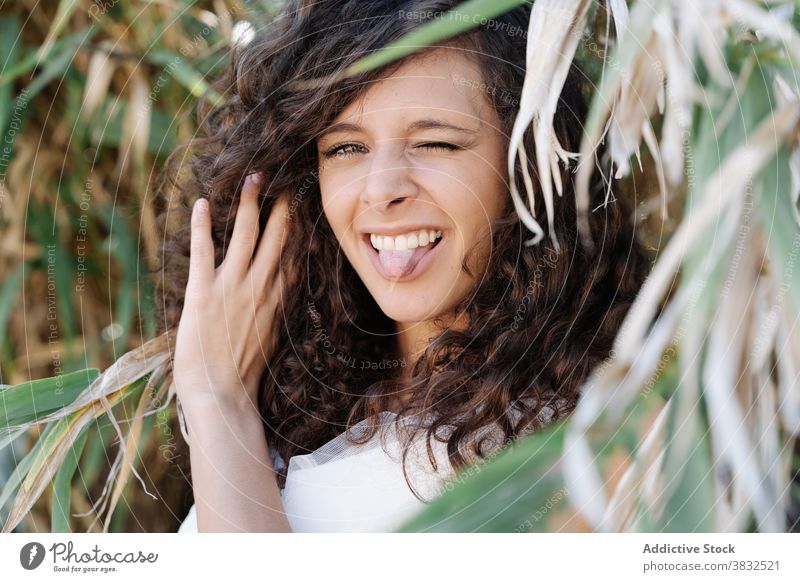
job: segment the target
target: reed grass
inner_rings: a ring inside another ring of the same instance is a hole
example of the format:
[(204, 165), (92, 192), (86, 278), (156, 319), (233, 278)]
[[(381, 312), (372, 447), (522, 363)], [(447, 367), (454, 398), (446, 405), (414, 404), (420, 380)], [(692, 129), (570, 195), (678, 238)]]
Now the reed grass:
[[(548, 224), (534, 219), (535, 182), (511, 185), (515, 206), (537, 245), (546, 235), (558, 244), (552, 221), (553, 197), (567, 195), (554, 170), (562, 163), (575, 169), (581, 237), (588, 246), (588, 190), (597, 145), (604, 139), (614, 170), (614, 191), (643, 200), (634, 217), (655, 260), (654, 269), (618, 335), (611, 357), (593, 372), (574, 415), (508, 447), (452, 483), (452, 488), (400, 529), (410, 531), (788, 531), (798, 528), (800, 448), (800, 264), (800, 76), (800, 6), (796, 1), (724, 0), (608, 0), (535, 0), (528, 38), (528, 71), (508, 158), (509, 168), (528, 159), (519, 137), (530, 127), (537, 137), (535, 159)], [(152, 479), (169, 479), (174, 464), (155, 454), (178, 429), (166, 356), (175, 333), (156, 336), (150, 286), (140, 269), (157, 251), (150, 184), (166, 153), (195, 131), (189, 113), (198, 99), (217, 100), (207, 81), (223, 67), (236, 22), (267, 23), (276, 10), (274, 3), (200, 2), (98, 2), (63, 0), (52, 9), (29, 0), (0, 17), (0, 130), (13, 146), (0, 155), (0, 269), (0, 384), (0, 484), (5, 531), (54, 530), (175, 531), (189, 483), (172, 475), (168, 488)], [(580, 152), (566, 152), (552, 134), (552, 117), (567, 67), (577, 57), (596, 85)], [(442, 19), (356, 64), (351, 73), (378, 66), (462, 31), (455, 19)], [(470, 0), (458, 8), (477, 23), (523, 2)], [(166, 504), (176, 515), (149, 510)]]

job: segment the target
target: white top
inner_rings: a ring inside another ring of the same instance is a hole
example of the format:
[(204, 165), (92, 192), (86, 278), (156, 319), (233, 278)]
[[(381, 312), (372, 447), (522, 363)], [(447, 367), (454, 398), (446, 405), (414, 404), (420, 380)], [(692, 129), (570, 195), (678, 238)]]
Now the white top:
[[(285, 487), (281, 492), (283, 507), (293, 532), (392, 532), (424, 508), (426, 504), (439, 494), (450, 479), (455, 476), (446, 451), (446, 432), (438, 434), (445, 442), (430, 438), (437, 469), (433, 468), (427, 454), (427, 430), (420, 430), (410, 447), (405, 464), (408, 478), (423, 501), (414, 496), (403, 473), (402, 454), (404, 439), (400, 439), (393, 423), (397, 413), (386, 411), (377, 414), (379, 429), (370, 441), (361, 445), (351, 444), (343, 433), (309, 454), (292, 456), (289, 463)], [(477, 432), (476, 438), (487, 437), (486, 450), (494, 450), (503, 444), (501, 432), (496, 424), (484, 427)], [(179, 528), (178, 533), (196, 533), (198, 529), (194, 504)], [(363, 435), (370, 419), (365, 419), (353, 426), (350, 432), (355, 436)], [(270, 453), (276, 470), (282, 467), (283, 461), (271, 446)], [(418, 416), (402, 417), (401, 426), (406, 427), (419, 421)], [(547, 406), (542, 412), (543, 420), (548, 421), (554, 411)], [(462, 450), (467, 462), (479, 460)], [(511, 409), (512, 419), (519, 413)]]
[[(281, 493), (284, 509), (293, 532), (388, 532), (394, 530), (425, 507), (426, 503), (415, 497), (405, 480), (402, 464), (402, 445), (393, 424), (396, 413), (385, 411), (378, 415), (380, 429), (367, 444), (357, 445), (348, 442), (344, 432), (311, 453), (294, 456), (290, 459), (285, 486)], [(446, 478), (454, 474), (446, 454), (446, 444), (433, 439), (431, 443), (437, 463), (437, 470), (433, 469), (428, 458), (425, 444), (427, 432), (422, 430), (409, 450), (406, 466), (409, 479), (419, 494), (428, 501), (440, 492)], [(194, 504), (179, 528), (178, 533), (197, 533), (196, 509)], [(363, 434), (368, 425), (368, 418), (353, 426), (351, 432), (354, 436)], [(271, 446), (270, 453), (276, 470), (282, 467), (282, 460)], [(417, 417), (406, 417), (401, 420), (404, 426)], [(385, 443), (380, 442), (382, 431), (386, 438)]]

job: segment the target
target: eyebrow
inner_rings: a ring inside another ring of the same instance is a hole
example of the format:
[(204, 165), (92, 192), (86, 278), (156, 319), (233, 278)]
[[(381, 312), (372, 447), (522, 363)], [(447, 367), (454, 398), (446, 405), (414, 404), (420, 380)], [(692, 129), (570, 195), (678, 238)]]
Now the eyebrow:
[[(424, 118), (415, 121), (408, 125), (407, 130), (446, 129), (463, 133), (469, 135), (473, 135), (479, 132), (477, 130), (461, 127), (442, 120), (431, 118)], [(341, 122), (332, 125), (321, 133), (320, 137), (331, 133), (352, 131), (353, 132), (364, 132), (363, 127), (357, 124), (348, 122)]]

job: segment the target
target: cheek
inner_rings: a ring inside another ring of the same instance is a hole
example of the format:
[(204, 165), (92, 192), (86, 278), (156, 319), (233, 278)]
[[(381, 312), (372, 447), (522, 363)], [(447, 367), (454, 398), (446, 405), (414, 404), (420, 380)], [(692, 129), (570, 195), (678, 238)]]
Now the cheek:
[(319, 186), (324, 215), (336, 235), (337, 239), (341, 240), (341, 236), (346, 226), (344, 223), (345, 218), (344, 214), (344, 204), (342, 204), (341, 195), (337, 194), (337, 190), (335, 185), (330, 178), (321, 173)]
[(481, 159), (471, 168), (473, 184), (481, 184), (477, 190), (483, 210), (483, 219), (484, 223), (489, 219), (493, 220), (500, 217), (511, 198), (508, 188), (508, 173), (506, 156), (508, 149), (507, 141), (499, 135), (488, 141), (479, 153)]
[(320, 198), (325, 218), (330, 226), (340, 249), (351, 261), (355, 260), (357, 249), (356, 241), (353, 235), (353, 223), (356, 217), (358, 196), (353, 194), (353, 190), (344, 187), (330, 176), (320, 175)]
[(441, 197), (443, 207), (460, 229), (466, 241), (488, 227), (490, 222), (497, 219), (501, 216), (506, 203), (506, 188), (499, 178), (493, 175), (487, 175), (492, 169), (485, 172), (476, 172), (462, 175), (457, 185), (452, 182), (446, 186), (445, 194)]
[(488, 168), (480, 180), (476, 178), (476, 183), (480, 184), (475, 202), (478, 211), (480, 215), (481, 226), (487, 227), (489, 222), (500, 218), (507, 204), (511, 199), (506, 185), (501, 176), (497, 174), (497, 168)]
[(492, 242), (491, 223), (501, 217), (506, 203), (505, 197), (506, 191), (504, 186), (497, 177), (487, 179), (485, 172), (482, 176), (473, 175), (472, 187), (462, 189), (463, 196), (459, 202), (451, 205), (452, 218), (456, 223), (463, 238), (460, 242), (462, 259), (471, 249), (475, 251), (471, 259), (471, 265), (478, 273), (484, 267), (491, 249)]

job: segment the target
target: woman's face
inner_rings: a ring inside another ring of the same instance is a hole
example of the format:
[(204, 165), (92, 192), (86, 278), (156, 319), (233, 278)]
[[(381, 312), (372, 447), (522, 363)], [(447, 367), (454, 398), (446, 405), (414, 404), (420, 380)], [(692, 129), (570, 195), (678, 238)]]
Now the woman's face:
[(438, 49), (405, 64), (390, 77), (372, 85), (362, 98), (349, 105), (317, 140), (323, 210), (346, 256), (384, 313), (397, 322), (420, 322), (450, 314), (456, 303), (473, 290), (477, 282), (460, 268), (468, 248), (477, 247), (478, 251), (470, 267), (477, 277), (483, 276), (491, 243), (489, 223), (501, 215), (507, 196), (505, 161), (508, 139), (500, 132), (498, 115), (489, 102), (478, 68), (465, 56)]

